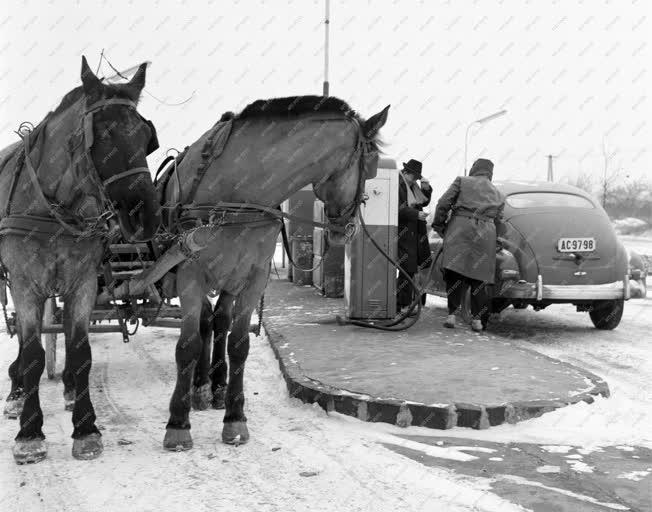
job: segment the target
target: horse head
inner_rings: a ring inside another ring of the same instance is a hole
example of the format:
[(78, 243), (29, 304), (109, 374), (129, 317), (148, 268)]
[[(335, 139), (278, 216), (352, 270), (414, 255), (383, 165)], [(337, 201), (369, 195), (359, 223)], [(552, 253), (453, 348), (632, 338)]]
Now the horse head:
[[(365, 181), (376, 176), (378, 163), (378, 138), (379, 130), (385, 125), (390, 105), (367, 120), (352, 117), (353, 125), (357, 128), (353, 132), (354, 141), (352, 153), (348, 150), (340, 156), (335, 166), (336, 170), (312, 185), (317, 197), (324, 202), (324, 207), (329, 226), (327, 233), (329, 243), (336, 245), (343, 245), (352, 237), (356, 229), (356, 215), (363, 198)], [(342, 130), (339, 135), (343, 138), (350, 138), (351, 134), (350, 130)], [(345, 143), (350, 146), (350, 140)]]
[(86, 58), (82, 57), (81, 77), (86, 101), (83, 125), (85, 149), (89, 157), (89, 165), (94, 166), (101, 182), (100, 186), (111, 207), (116, 212), (122, 233), (127, 241), (148, 241), (157, 231), (161, 219), (160, 208), (145, 157), (159, 147), (154, 126), (137, 112), (136, 106), (145, 84), (146, 64), (142, 64), (131, 80), (124, 84), (104, 84), (89, 67)]

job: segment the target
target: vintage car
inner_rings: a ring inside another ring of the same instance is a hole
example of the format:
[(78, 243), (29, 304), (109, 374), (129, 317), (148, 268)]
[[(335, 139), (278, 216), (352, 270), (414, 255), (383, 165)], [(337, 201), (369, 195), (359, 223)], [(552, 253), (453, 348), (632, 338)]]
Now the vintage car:
[[(599, 329), (614, 329), (619, 323), (623, 314), (624, 302), (630, 298), (630, 278), (645, 283), (647, 272), (640, 257), (632, 253), (632, 261), (637, 268), (630, 268), (630, 256), (616, 234), (608, 216), (597, 200), (585, 191), (569, 185), (545, 182), (496, 181), (495, 185), (505, 195), (504, 230), (498, 240), (495, 282), (490, 293), (492, 312), (497, 313), (509, 306), (522, 309), (532, 305), (535, 310), (540, 310), (552, 304), (571, 303), (581, 312), (588, 312), (595, 327)], [(438, 239), (431, 242), (433, 265), (420, 276), (427, 293), (445, 296), (445, 287), (441, 266), (442, 240)], [(462, 315), (469, 319), (469, 290)]]

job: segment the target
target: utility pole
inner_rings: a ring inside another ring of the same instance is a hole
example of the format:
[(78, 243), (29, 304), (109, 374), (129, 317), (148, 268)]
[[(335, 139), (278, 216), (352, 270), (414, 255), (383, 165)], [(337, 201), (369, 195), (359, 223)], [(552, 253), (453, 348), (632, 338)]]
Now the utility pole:
[(325, 33), (324, 56), (324, 73), (323, 92), (323, 96), (329, 96), (329, 83), (328, 79), (329, 65), (329, 35), (330, 15), (329, 16), (330, 9), (330, 0), (325, 0), (325, 17), (324, 21)]
[(549, 154), (548, 156), (547, 154), (548, 164), (548, 169), (547, 180), (548, 182), (552, 182), (554, 181), (553, 172), (553, 158), (557, 157), (553, 155)]

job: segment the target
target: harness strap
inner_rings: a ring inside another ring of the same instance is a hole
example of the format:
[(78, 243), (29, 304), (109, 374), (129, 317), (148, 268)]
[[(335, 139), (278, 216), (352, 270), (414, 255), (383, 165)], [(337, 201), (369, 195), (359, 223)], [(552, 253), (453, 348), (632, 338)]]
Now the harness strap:
[(12, 200), (16, 187), (18, 181), (18, 177), (21, 169), (24, 162), (24, 153), (18, 149), (16, 157), (16, 161), (14, 171), (12, 177), (8, 196), (5, 211), (5, 216), (10, 216), (11, 204)]
[(86, 113), (87, 113), (112, 105), (117, 105), (128, 106), (136, 109), (137, 107), (136, 103), (130, 100), (121, 98), (110, 98), (101, 100), (92, 104), (86, 108)]
[(146, 167), (136, 167), (138, 168), (133, 168), (123, 172), (119, 173), (108, 178), (103, 181), (104, 186), (108, 186), (110, 184), (136, 174), (146, 174), (150, 175), (150, 170)]
[(37, 199), (60, 224), (68, 231), (72, 234), (78, 236), (86, 234), (83, 231), (68, 223), (63, 217), (46, 198), (40, 186), (36, 172), (29, 156), (29, 133), (27, 132), (24, 136), (24, 162)]
[(164, 170), (165, 170), (168, 164), (169, 163), (177, 158), (177, 156), (168, 155), (163, 161), (158, 168), (153, 181), (156, 186), (158, 183), (159, 178)]
[(54, 235), (71, 235), (68, 233), (60, 233), (64, 229), (57, 219), (46, 217), (14, 214), (0, 219), (0, 235), (13, 234), (26, 235), (31, 234)]
[(316, 221), (302, 217), (296, 216), (282, 211), (277, 208), (251, 203), (218, 202), (211, 205), (187, 205), (182, 207), (184, 211), (191, 212), (186, 216), (202, 219), (202, 216), (193, 214), (194, 211), (198, 212), (205, 211), (209, 212), (209, 218), (211, 213), (219, 216), (222, 212), (235, 214), (248, 212), (246, 210), (254, 210), (264, 212), (276, 218), (280, 219), (284, 218), (289, 220), (322, 228), (327, 228), (331, 231), (341, 233), (348, 233), (347, 226), (342, 226)]

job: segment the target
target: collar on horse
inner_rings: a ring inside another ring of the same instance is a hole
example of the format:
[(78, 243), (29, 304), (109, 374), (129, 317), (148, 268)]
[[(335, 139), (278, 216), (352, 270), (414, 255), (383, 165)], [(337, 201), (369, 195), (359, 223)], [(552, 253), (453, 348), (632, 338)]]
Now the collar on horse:
[[(48, 223), (57, 223), (63, 230), (63, 234), (87, 238), (107, 235), (106, 221), (117, 214), (105, 190), (108, 185), (137, 174), (149, 173), (148, 167), (140, 167), (132, 168), (102, 180), (92, 158), (91, 151), (94, 141), (93, 116), (96, 111), (114, 105), (124, 106), (137, 112), (135, 102), (127, 99), (111, 98), (101, 100), (87, 107), (82, 118), (80, 130), (69, 139), (69, 148), (72, 165), (75, 165), (74, 152), (82, 144), (73, 142), (76, 136), (81, 136), (83, 144), (83, 157), (87, 174), (94, 185), (104, 212), (97, 218), (79, 218), (64, 211), (62, 207), (49, 201), (41, 188), (36, 171), (30, 157), (31, 146), (30, 141), (31, 130), (19, 131), (23, 141), (23, 155), (17, 159), (15, 172), (11, 184), (4, 217), (0, 222), (0, 233), (15, 232), (60, 233), (57, 227), (47, 228)], [(51, 217), (39, 217), (31, 215), (12, 215), (10, 209), (15, 189), (23, 163), (33, 188), (36, 201), (46, 209)], [(158, 148), (158, 141), (153, 123), (138, 114), (150, 127), (153, 135), (146, 153), (149, 154)], [(41, 227), (35, 231), (26, 229), (25, 220), (31, 218)], [(48, 120), (47, 116), (44, 123)]]

